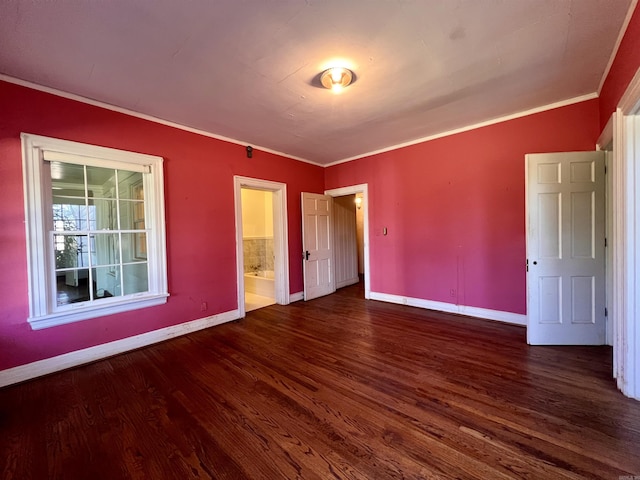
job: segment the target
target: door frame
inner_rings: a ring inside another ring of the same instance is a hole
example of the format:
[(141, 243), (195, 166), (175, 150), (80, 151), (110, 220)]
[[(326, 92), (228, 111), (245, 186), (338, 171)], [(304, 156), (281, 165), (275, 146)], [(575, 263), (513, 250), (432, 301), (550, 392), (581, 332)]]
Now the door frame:
[(353, 194), (362, 194), (362, 202), (361, 207), (364, 213), (363, 218), (364, 265), (364, 279), (365, 299), (370, 299), (371, 294), (370, 279), (370, 264), (369, 241), (369, 211), (368, 188), (368, 184), (365, 183), (333, 189), (325, 190), (324, 194), (333, 197), (338, 197)]
[(609, 316), (613, 323), (613, 375), (616, 379), (618, 388), (627, 396), (640, 400), (640, 256), (637, 252), (640, 248), (640, 208), (637, 204), (637, 196), (640, 192), (640, 69), (638, 69), (619, 102), (616, 112), (613, 113), (598, 140), (598, 146), (603, 150), (613, 141), (613, 153), (609, 167), (612, 189), (610, 196), (614, 215), (612, 219), (610, 245), (612, 249), (611, 258), (612, 295)]
[(244, 278), (244, 262), (241, 189), (246, 188), (257, 190), (269, 191), (273, 193), (274, 262), (275, 302), (284, 306), (290, 303), (289, 259), (287, 207), (287, 184), (243, 176), (234, 176), (234, 192), (235, 214), (236, 242), (237, 286), (237, 297), (239, 318), (244, 318), (246, 314), (245, 307)]

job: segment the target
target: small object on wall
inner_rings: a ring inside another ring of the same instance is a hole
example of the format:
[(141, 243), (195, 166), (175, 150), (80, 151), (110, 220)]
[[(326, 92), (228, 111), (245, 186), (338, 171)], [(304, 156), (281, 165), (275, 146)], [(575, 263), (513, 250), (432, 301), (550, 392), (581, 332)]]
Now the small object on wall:
[(252, 158), (253, 148), (252, 146), (247, 146), (246, 148), (247, 158)]
[(387, 234), (387, 227), (383, 227), (383, 235), (386, 236)]

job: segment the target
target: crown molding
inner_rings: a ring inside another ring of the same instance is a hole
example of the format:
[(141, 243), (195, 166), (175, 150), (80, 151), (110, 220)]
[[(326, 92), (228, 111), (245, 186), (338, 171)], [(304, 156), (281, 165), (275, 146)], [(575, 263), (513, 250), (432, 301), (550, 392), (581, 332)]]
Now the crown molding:
[(608, 62), (606, 66), (600, 81), (597, 91), (599, 96), (601, 92), (607, 77), (609, 73), (619, 49), (621, 43), (627, 30), (629, 24), (634, 12), (637, 5), (638, 0), (632, 0), (624, 20), (613, 48)]

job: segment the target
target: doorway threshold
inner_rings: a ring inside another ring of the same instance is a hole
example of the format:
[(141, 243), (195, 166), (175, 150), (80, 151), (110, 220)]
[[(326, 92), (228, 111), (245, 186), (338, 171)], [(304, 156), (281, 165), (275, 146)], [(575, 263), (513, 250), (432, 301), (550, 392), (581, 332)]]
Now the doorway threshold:
[(256, 294), (245, 292), (245, 311), (247, 312), (259, 309), (267, 306), (277, 304), (273, 298), (262, 296)]

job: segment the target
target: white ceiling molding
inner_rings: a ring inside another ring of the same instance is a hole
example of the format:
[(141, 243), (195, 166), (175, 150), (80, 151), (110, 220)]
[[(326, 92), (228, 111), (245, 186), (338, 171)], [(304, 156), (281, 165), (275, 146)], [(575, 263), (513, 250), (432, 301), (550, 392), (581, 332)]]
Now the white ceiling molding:
[(638, 0), (632, 0), (620, 30), (615, 44), (613, 48), (606, 67), (601, 78), (597, 91), (598, 95), (600, 95), (604, 84), (612, 66), (619, 49), (620, 45), (627, 30), (630, 21), (637, 6)]

